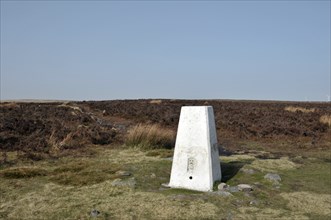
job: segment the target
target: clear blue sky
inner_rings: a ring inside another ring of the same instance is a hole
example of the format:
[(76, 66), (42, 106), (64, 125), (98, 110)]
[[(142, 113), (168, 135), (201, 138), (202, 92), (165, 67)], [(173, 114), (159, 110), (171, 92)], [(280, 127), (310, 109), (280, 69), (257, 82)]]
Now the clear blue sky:
[(1, 99), (41, 99), (96, 100), (150, 98), (211, 99), (243, 99), (321, 101), (326, 101), (330, 91), (330, 1), (176, 1), (97, 1), (1, 1)]

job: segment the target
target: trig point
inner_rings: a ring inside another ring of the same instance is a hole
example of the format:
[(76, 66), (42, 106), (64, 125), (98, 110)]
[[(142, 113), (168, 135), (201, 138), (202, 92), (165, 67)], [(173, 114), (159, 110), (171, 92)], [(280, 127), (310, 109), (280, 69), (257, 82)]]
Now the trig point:
[(182, 188), (200, 191), (212, 191), (214, 182), (221, 179), (221, 172), (218, 147), (213, 109), (212, 106), (186, 106), (181, 108), (181, 112), (178, 127), (174, 154), (169, 187), (176, 188)]

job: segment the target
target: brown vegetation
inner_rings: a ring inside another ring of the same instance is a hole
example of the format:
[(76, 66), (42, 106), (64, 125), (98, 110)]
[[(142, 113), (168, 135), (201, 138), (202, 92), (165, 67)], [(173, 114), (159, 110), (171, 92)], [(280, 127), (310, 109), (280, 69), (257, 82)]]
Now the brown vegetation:
[(55, 103), (49, 103), (45, 104), (37, 103), (27, 103), (9, 104), (5, 103), (0, 106), (1, 115), (0, 122), (0, 150), (5, 151), (20, 151), (19, 157), (25, 157), (36, 160), (49, 156), (55, 156), (69, 150), (80, 149), (92, 144), (105, 145), (118, 141), (117, 137), (120, 133), (115, 124), (106, 123), (91, 113), (84, 111), (80, 107)]
[(321, 115), (320, 121), (321, 123), (326, 124), (330, 127), (331, 127), (331, 115), (323, 115), (322, 117)]
[[(218, 139), (221, 145), (229, 150), (238, 149), (246, 149), (250, 142), (260, 143), (265, 146), (275, 143), (277, 149), (283, 147), (283, 149), (290, 145), (292, 149), (312, 149), (316, 147), (323, 148), (330, 147), (330, 119), (331, 105), (327, 103), (308, 103), (257, 101), (209, 100), (117, 100), (113, 101), (102, 101), (51, 103), (0, 103), (0, 151), (9, 153), (14, 152), (20, 158), (29, 158), (35, 160), (39, 160), (46, 157), (57, 157), (79, 149), (80, 153), (86, 146), (97, 145), (120, 145), (124, 143), (131, 145), (147, 144), (150, 148), (161, 147), (172, 147), (180, 113), (181, 106), (211, 105), (214, 109)], [(8, 154), (4, 153), (0, 161), (6, 161)], [(128, 136), (128, 127), (132, 127)]]
[(174, 147), (175, 139), (175, 135), (174, 131), (169, 129), (163, 128), (156, 124), (150, 125), (139, 124), (129, 129), (128, 134), (126, 138), (126, 145), (130, 146), (134, 146), (151, 149), (156, 148), (170, 148)]
[(291, 112), (297, 112), (310, 113), (315, 112), (315, 108), (308, 108), (298, 107), (289, 106), (285, 107), (285, 110)]

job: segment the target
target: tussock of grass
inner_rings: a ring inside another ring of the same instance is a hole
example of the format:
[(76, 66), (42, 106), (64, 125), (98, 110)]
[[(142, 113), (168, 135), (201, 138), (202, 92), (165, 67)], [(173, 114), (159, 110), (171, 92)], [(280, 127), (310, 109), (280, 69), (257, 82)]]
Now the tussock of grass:
[(327, 124), (330, 128), (331, 126), (331, 115), (324, 115), (320, 117), (320, 122), (324, 124)]
[(36, 167), (14, 167), (16, 168), (12, 168), (6, 169), (0, 172), (0, 175), (6, 178), (27, 178), (39, 176), (43, 176), (47, 175), (47, 171), (44, 169)]
[(138, 147), (144, 149), (171, 148), (174, 146), (175, 140), (175, 134), (172, 130), (164, 128), (156, 124), (150, 125), (138, 124), (138, 125), (131, 128), (128, 132), (128, 134), (126, 140), (126, 145), (129, 146)]
[(161, 104), (162, 102), (162, 100), (152, 100), (151, 99), (150, 104)]
[(307, 113), (311, 113), (315, 112), (315, 108), (309, 108), (311, 109), (301, 107), (287, 106), (289, 107), (285, 107), (285, 111), (294, 112), (300, 112)]

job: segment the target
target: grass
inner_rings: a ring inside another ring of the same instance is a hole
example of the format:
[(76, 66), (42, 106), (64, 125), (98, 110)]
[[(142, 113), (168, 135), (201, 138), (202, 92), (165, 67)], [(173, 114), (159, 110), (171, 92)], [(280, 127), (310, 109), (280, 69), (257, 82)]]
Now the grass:
[(157, 149), (155, 150), (151, 150), (146, 153), (146, 156), (150, 156), (155, 157), (157, 156), (161, 158), (169, 158), (173, 156), (173, 150), (163, 149)]
[[(284, 157), (272, 159), (266, 159), (256, 158), (258, 154), (222, 156), (222, 171), (227, 183), (232, 186), (242, 183), (253, 185), (254, 191), (250, 193), (236, 192), (230, 197), (225, 197), (211, 193), (198, 192), (184, 189), (172, 189), (164, 188), (160, 185), (169, 181), (172, 162), (167, 158), (163, 158), (162, 154), (171, 155), (172, 151), (168, 150), (140, 150), (135, 148), (123, 149), (117, 149), (95, 148), (96, 154), (88, 157), (84, 156), (77, 157), (69, 156), (54, 160), (45, 160), (33, 162), (24, 162), (8, 167), (0, 167), (0, 194), (1, 198), (0, 211), (0, 219), (90, 219), (91, 210), (96, 209), (101, 212), (97, 219), (244, 219), (327, 219), (331, 217), (330, 207), (331, 185), (330, 160), (324, 160), (311, 157), (305, 158), (293, 158)], [(266, 173), (271, 171), (276, 172), (282, 177), (279, 189), (263, 178)], [(116, 178), (134, 178), (137, 184), (134, 188), (123, 186), (113, 186), (112, 181)], [(125, 171), (131, 173), (131, 177), (119, 176), (118, 171)], [(242, 169), (253, 169), (257, 172), (251, 174), (245, 173)], [(257, 200), (257, 204), (250, 204), (252, 200)]]
[(2, 176), (5, 178), (15, 179), (16, 178), (29, 178), (39, 176), (46, 176), (47, 172), (46, 170), (38, 167), (18, 167), (16, 168), (12, 168), (1, 171), (0, 172), (0, 176)]
[(327, 124), (330, 128), (331, 126), (331, 115), (324, 115), (320, 117), (320, 122), (324, 124)]
[(171, 129), (167, 129), (160, 126), (156, 124), (148, 125), (150, 124), (144, 125), (146, 124), (139, 124), (129, 129), (125, 144), (128, 146), (141, 148), (142, 149), (153, 149), (164, 148), (169, 149), (173, 148), (175, 141), (175, 134)]
[(315, 112), (315, 108), (305, 108), (301, 107), (287, 106), (286, 108), (285, 106), (285, 111), (294, 112), (300, 112), (307, 113), (311, 113)]
[(161, 104), (162, 102), (162, 100), (152, 100), (151, 99), (150, 104)]

